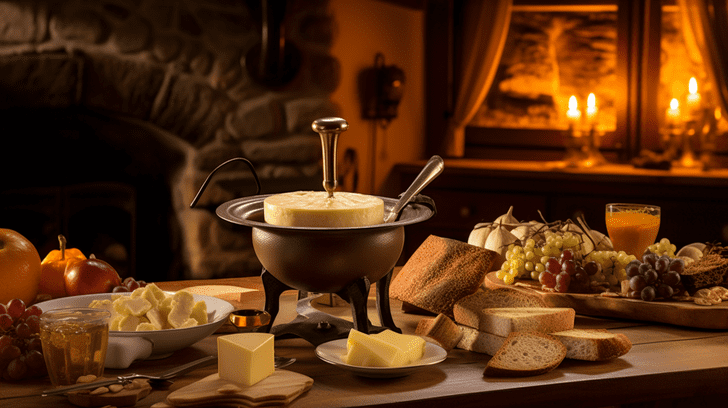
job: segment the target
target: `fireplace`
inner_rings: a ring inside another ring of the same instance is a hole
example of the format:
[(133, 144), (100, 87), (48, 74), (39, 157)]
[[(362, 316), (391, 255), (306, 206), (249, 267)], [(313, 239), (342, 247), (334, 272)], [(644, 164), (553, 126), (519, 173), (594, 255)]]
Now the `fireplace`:
[(215, 216), (214, 209), (226, 200), (255, 193), (253, 178), (246, 166), (232, 166), (217, 175), (194, 210), (188, 206), (208, 172), (226, 159), (242, 155), (254, 163), (265, 193), (303, 189), (321, 189), (320, 137), (309, 129), (314, 118), (338, 114), (328, 95), (338, 86), (338, 62), (328, 53), (334, 29), (325, 1), (289, 1), (284, 23), (301, 56), (299, 70), (289, 83), (275, 88), (255, 82), (242, 66), (246, 53), (260, 42), (261, 32), (256, 10), (242, 2), (149, 0), (111, 3), (0, 0), (0, 121), (4, 127), (4, 145), (0, 150), (0, 227), (15, 229), (33, 241), (42, 257), (57, 246), (57, 234), (66, 234), (70, 246), (111, 262), (122, 275), (150, 281), (251, 275), (260, 273), (261, 267), (255, 256), (249, 236)]

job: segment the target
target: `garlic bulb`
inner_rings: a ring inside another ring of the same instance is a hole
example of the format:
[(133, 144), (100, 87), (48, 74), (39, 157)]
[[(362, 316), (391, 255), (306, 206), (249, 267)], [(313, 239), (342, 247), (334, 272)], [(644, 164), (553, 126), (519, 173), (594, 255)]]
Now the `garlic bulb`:
[(509, 245), (515, 243), (519, 242), (518, 238), (508, 231), (505, 226), (498, 224), (494, 224), (495, 228), (490, 233), (483, 247), (496, 253), (496, 256), (493, 263), (492, 262), (491, 270), (498, 270), (502, 265), (505, 260), (505, 256)]
[(521, 224), (510, 231), (516, 238), (523, 242), (530, 238), (533, 234), (533, 226), (527, 223), (525, 224)]
[(468, 238), (468, 244), (480, 247), (484, 247), (486, 241), (489, 235), (495, 227), (494, 227), (492, 223), (478, 223), (471, 232)]
[(498, 217), (494, 220), (494, 224), (499, 224), (505, 227), (509, 231), (515, 228), (520, 224), (518, 220), (512, 215), (513, 210), (513, 206), (510, 206), (508, 212)]

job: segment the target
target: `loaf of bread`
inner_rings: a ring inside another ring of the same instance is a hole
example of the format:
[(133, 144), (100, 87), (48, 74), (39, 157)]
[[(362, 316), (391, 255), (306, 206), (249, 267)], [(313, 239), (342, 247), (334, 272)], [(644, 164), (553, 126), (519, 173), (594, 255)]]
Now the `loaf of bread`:
[(474, 312), (488, 308), (525, 307), (548, 307), (545, 301), (537, 295), (521, 290), (509, 288), (498, 288), (494, 289), (480, 288), (478, 291), (461, 299), (455, 303), (453, 310), (454, 314)]
[(486, 365), (484, 372), (484, 376), (507, 376), (514, 377), (539, 375), (549, 372), (558, 366), (566, 356), (568, 350), (559, 340), (549, 335), (541, 333), (514, 332), (509, 334), (504, 343)]
[(504, 337), (515, 331), (548, 333), (570, 329), (574, 328), (575, 310), (570, 308), (523, 307), (519, 308), (490, 308), (475, 310), (459, 308), (454, 320), (459, 324), (474, 328), (480, 331)]
[(487, 354), (493, 356), (504, 343), (507, 337), (498, 336), (490, 333), (482, 332), (476, 329), (462, 325), (457, 325), (461, 333), (461, 338), (457, 345), (457, 348), (478, 353)]
[(555, 337), (565, 345), (567, 350), (566, 358), (591, 361), (603, 361), (619, 357), (625, 354), (631, 349), (632, 345), (631, 341), (624, 334), (618, 333), (612, 333), (604, 329), (573, 329), (569, 330), (551, 333), (551, 336)]
[(480, 286), (493, 261), (495, 252), (456, 240), (430, 235), (420, 246), (405, 264), (391, 282), (390, 291), (390, 297), (415, 306), (435, 314), (443, 314), (449, 317), (453, 317), (453, 305), (462, 298), (475, 292)]
[(424, 318), (419, 321), (415, 333), (429, 341), (440, 346), (448, 352), (454, 348), (458, 343), (462, 336), (460, 329), (451, 319), (443, 314), (439, 314), (436, 318)]

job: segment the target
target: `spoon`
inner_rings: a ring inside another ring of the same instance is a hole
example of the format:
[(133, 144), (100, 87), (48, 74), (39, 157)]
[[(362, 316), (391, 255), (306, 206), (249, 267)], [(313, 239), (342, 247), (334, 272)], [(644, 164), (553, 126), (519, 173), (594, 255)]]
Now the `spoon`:
[(395, 205), (385, 214), (384, 223), (387, 223), (395, 221), (400, 212), (412, 199), (416, 195), (442, 172), (444, 168), (444, 163), (442, 158), (437, 155), (433, 155), (430, 159), (409, 187), (401, 196)]
[[(271, 315), (267, 312), (255, 309), (240, 309), (232, 312), (229, 317), (230, 322), (238, 329), (238, 332), (254, 332), (258, 331), (263, 327), (271, 323)], [(274, 364), (275, 368), (284, 368), (294, 363), (297, 359), (278, 356), (274, 356)]]

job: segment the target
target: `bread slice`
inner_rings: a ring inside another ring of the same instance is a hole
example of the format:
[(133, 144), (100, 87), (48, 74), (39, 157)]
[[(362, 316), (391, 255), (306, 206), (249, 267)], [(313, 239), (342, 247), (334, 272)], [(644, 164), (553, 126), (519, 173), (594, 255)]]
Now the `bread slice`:
[(481, 289), (470, 295), (463, 297), (454, 304), (453, 309), (453, 317), (457, 323), (468, 324), (464, 322), (477, 320), (477, 316), (483, 309), (494, 308), (537, 307), (548, 307), (544, 300), (537, 295), (526, 293), (517, 289), (505, 288), (498, 288), (496, 289)]
[(504, 337), (515, 331), (548, 333), (572, 329), (574, 326), (575, 310), (570, 308), (520, 307), (522, 308), (487, 308), (476, 312), (460, 313), (455, 317), (456, 322), (482, 331)]
[(491, 355), (492, 357), (498, 351), (505, 341), (507, 337), (498, 336), (493, 334), (482, 332), (476, 329), (462, 325), (457, 325), (463, 335), (457, 345), (457, 348), (473, 352)]
[(439, 314), (436, 318), (424, 318), (419, 321), (416, 329), (415, 334), (423, 337), (428, 341), (432, 342), (440, 346), (448, 352), (454, 348), (458, 343), (462, 336), (460, 328), (448, 317), (443, 314)]
[(612, 333), (604, 329), (573, 329), (569, 330), (551, 333), (551, 335), (558, 339), (566, 346), (567, 350), (566, 358), (591, 361), (603, 361), (619, 357), (625, 354), (631, 349), (632, 345), (631, 341), (624, 334), (618, 333)]
[(567, 353), (566, 347), (558, 340), (552, 336), (541, 333), (511, 332), (503, 345), (488, 362), (484, 371), (484, 376), (530, 376), (544, 374), (556, 368), (563, 360)]

